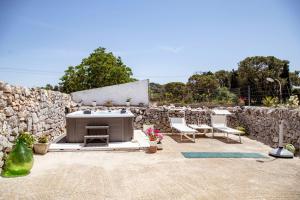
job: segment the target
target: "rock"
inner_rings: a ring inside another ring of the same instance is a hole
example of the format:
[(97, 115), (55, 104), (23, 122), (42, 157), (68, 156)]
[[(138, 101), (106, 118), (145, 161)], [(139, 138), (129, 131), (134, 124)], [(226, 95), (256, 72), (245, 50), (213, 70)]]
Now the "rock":
[(13, 127), (13, 128), (18, 126), (19, 122), (19, 120), (17, 116), (15, 115), (13, 116), (12, 116), (9, 118), (7, 120), (10, 126)]
[(6, 93), (12, 93), (12, 88), (9, 84), (5, 84), (3, 88), (3, 92)]
[(14, 115), (14, 111), (12, 107), (6, 107), (4, 110), (5, 115), (8, 117), (10, 117)]
[(0, 109), (3, 108), (4, 108), (8, 105), (7, 104), (6, 100), (0, 98)]
[(135, 122), (138, 122), (142, 120), (143, 118), (143, 116), (142, 115), (138, 115), (135, 120)]
[(20, 128), (16, 127), (12, 130), (12, 135), (15, 136), (17, 136), (19, 131), (19, 129)]
[(0, 147), (1, 145), (3, 149), (10, 148), (12, 147), (12, 143), (8, 142), (10, 141), (5, 137), (6, 136), (0, 135)]
[(0, 113), (0, 121), (4, 121), (6, 119), (6, 115), (4, 113)]
[(13, 136), (9, 136), (8, 139), (9, 142), (14, 142), (15, 141), (15, 137)]
[(35, 124), (39, 122), (39, 118), (38, 118), (36, 113), (32, 113), (32, 120), (33, 124)]
[(31, 95), (31, 91), (27, 88), (24, 88), (23, 90), (23, 94), (27, 97), (29, 97)]
[(0, 90), (3, 90), (4, 85), (5, 87), (5, 82), (1, 81), (0, 82)]
[(21, 124), (20, 122), (19, 129), (20, 132), (28, 130), (27, 129), (27, 124), (23, 122)]
[(27, 131), (29, 131), (29, 133), (32, 129), (33, 121), (31, 117), (27, 119)]

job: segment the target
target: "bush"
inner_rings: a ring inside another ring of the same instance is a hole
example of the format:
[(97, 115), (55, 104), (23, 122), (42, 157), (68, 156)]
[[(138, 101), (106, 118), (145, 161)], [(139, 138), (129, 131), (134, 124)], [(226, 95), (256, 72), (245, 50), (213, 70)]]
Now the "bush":
[(236, 104), (238, 103), (238, 99), (236, 95), (234, 93), (230, 92), (228, 88), (224, 87), (221, 87), (217, 89), (214, 95), (214, 100), (221, 104)]
[(241, 126), (237, 126), (236, 129), (243, 132), (243, 134), (248, 135), (245, 128)]
[(293, 95), (292, 97), (291, 95), (288, 101), (288, 106), (293, 107), (291, 108), (295, 108), (299, 106), (299, 100), (297, 95)]
[(279, 103), (279, 101), (277, 97), (275, 97), (267, 96), (263, 98), (263, 102), (262, 100), (264, 106), (269, 107), (277, 106)]
[(46, 135), (42, 135), (42, 136), (38, 138), (38, 143), (48, 143), (48, 136)]
[(294, 154), (295, 154), (295, 147), (291, 144), (286, 144), (285, 146), (285, 150), (286, 149)]

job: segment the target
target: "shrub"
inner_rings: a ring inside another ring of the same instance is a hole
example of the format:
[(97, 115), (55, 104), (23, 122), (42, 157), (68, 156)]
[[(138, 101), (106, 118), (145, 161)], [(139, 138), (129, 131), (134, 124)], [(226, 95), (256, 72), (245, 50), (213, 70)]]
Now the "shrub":
[(38, 138), (38, 143), (48, 143), (48, 136), (46, 135), (42, 135), (42, 136)]
[(297, 95), (293, 95), (292, 97), (291, 95), (288, 101), (288, 106), (289, 106), (294, 108), (299, 106), (299, 100)]
[(236, 129), (243, 132), (243, 134), (248, 135), (245, 128), (241, 126), (237, 126)]
[(214, 100), (215, 100), (221, 104), (234, 104), (238, 103), (238, 99), (236, 95), (234, 93), (230, 92), (228, 88), (224, 87), (221, 87), (217, 89), (214, 95)]
[(295, 154), (295, 147), (291, 144), (286, 144), (285, 146), (285, 150), (286, 149), (294, 154)]
[(269, 107), (277, 106), (279, 103), (279, 101), (277, 97), (275, 97), (267, 96), (263, 98), (263, 102), (262, 100), (264, 106)]

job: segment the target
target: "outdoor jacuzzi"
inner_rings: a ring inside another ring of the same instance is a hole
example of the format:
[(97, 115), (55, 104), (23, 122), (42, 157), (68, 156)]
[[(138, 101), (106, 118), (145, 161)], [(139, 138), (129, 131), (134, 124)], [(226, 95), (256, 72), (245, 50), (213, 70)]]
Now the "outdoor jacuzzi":
[[(89, 135), (101, 135), (109, 134), (109, 142), (122, 142), (131, 141), (133, 137), (134, 128), (133, 127), (133, 123), (134, 115), (129, 111), (127, 109), (125, 113), (121, 113), (121, 110), (114, 110), (110, 111), (103, 111), (91, 112), (90, 114), (86, 114), (82, 111), (77, 111), (66, 115), (66, 126), (67, 130), (66, 137), (66, 141), (69, 143), (80, 143), (84, 142), (84, 136)], [(107, 129), (97, 129), (97, 127), (108, 127)], [(96, 127), (95, 129), (89, 130), (88, 131), (88, 127)]]

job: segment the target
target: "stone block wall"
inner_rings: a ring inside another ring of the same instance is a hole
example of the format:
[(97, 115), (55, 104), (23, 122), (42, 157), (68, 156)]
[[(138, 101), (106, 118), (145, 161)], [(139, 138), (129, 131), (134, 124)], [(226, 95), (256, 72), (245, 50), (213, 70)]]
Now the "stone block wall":
[[(300, 146), (300, 109), (287, 109), (259, 107), (229, 107), (228, 110), (234, 114), (227, 117), (227, 124), (229, 127), (236, 128), (237, 126), (241, 126), (245, 128), (249, 138), (251, 138), (264, 143), (272, 147), (276, 147), (278, 145), (279, 123), (281, 117), (285, 120), (284, 137), (284, 144), (290, 143), (294, 145), (299, 152)], [(161, 107), (152, 107), (148, 108), (134, 107), (129, 108), (135, 116), (134, 125), (135, 129), (142, 129), (143, 124), (154, 124), (156, 128), (163, 132), (171, 132), (168, 116), (173, 117), (185, 117), (187, 123), (193, 124), (198, 122), (210, 125), (212, 111), (206, 108), (190, 109), (186, 108), (182, 109), (171, 109), (163, 106)], [(92, 109), (101, 109), (99, 110), (108, 109), (105, 107), (74, 107), (73, 111), (77, 110)], [(113, 109), (119, 109), (122, 107), (114, 107)]]
[[(194, 110), (188, 109), (170, 109), (166, 107), (162, 106), (163, 107), (129, 107), (130, 111), (135, 115), (134, 126), (135, 129), (142, 129), (143, 124), (154, 124), (156, 128), (163, 132), (167, 133), (171, 131), (169, 120), (169, 116), (172, 117), (185, 117), (187, 123), (192, 124), (197, 122), (210, 124), (210, 118), (211, 110), (207, 109), (192, 109)], [(85, 110), (85, 109), (98, 110), (105, 110), (109, 108), (101, 106), (94, 107), (86, 106), (76, 107), (78, 106), (72, 108), (72, 111)], [(113, 107), (109, 109), (120, 109), (124, 107)]]
[(39, 89), (29, 89), (24, 87), (12, 86), (3, 82), (0, 82), (0, 170), (3, 164), (2, 157), (6, 149), (11, 147), (11, 144), (21, 131), (28, 131), (35, 135), (47, 134), (52, 138), (63, 133), (65, 129), (65, 107), (71, 107), (71, 99), (69, 95), (58, 92)]
[[(21, 131), (28, 131), (37, 136), (44, 134), (48, 135), (52, 138), (60, 135), (65, 132), (65, 112), (70, 112), (87, 109), (108, 109), (108, 107), (99, 106), (95, 108), (88, 106), (81, 106), (73, 102), (70, 95), (58, 92), (39, 89), (30, 89), (23, 87), (12, 86), (0, 81), (0, 171), (3, 164), (3, 156), (6, 150), (12, 147), (12, 143)], [(285, 119), (284, 143), (290, 143), (294, 145), (299, 152), (300, 146), (300, 109), (290, 109), (254, 107), (235, 107), (227, 109), (234, 114), (227, 118), (228, 125), (234, 128), (238, 126), (243, 126), (246, 130), (250, 138), (260, 141), (273, 147), (277, 146), (278, 142), (278, 137), (279, 123), (280, 119)], [(135, 115), (134, 125), (135, 129), (142, 129), (143, 124), (154, 124), (156, 128), (163, 132), (171, 132), (169, 121), (169, 117), (185, 117), (187, 123), (193, 124), (198, 122), (210, 125), (210, 118), (212, 111), (207, 108), (189, 109), (191, 108), (171, 108), (164, 106), (159, 107), (130, 107), (131, 112)], [(122, 107), (114, 107), (109, 109), (120, 109)]]
[(238, 124), (242, 125), (246, 130), (250, 138), (260, 141), (272, 147), (277, 147), (278, 143), (279, 127), (280, 120), (283, 119), (284, 121), (284, 136), (283, 141), (285, 144), (289, 143), (294, 145), (299, 152), (300, 146), (300, 109), (275, 108), (257, 107), (245, 107), (243, 108), (237, 108), (235, 111), (235, 115), (232, 116), (231, 123), (235, 125)]

